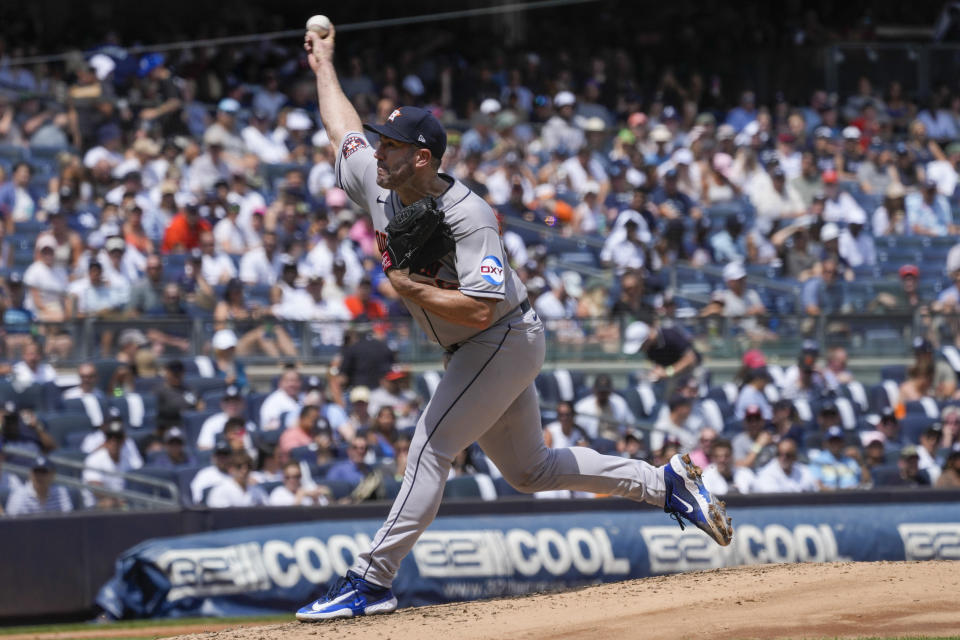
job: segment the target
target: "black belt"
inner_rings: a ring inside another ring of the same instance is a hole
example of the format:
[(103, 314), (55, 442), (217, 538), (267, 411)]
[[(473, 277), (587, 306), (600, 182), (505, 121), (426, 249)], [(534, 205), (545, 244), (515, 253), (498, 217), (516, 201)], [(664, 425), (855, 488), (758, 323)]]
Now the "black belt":
[[(531, 310), (531, 306), (528, 299), (524, 299), (521, 303), (507, 314), (508, 316), (513, 314), (518, 308), (523, 315)], [(447, 353), (451, 354), (460, 348), (465, 341), (445, 347), (443, 347)]]

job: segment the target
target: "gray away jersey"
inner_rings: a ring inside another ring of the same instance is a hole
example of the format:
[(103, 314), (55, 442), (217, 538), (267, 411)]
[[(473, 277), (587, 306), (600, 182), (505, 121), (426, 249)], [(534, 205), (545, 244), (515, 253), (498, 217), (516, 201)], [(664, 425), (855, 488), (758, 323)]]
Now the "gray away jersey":
[[(525, 287), (510, 267), (501, 240), (498, 222), (492, 208), (480, 197), (454, 178), (440, 174), (451, 185), (438, 199), (439, 207), (443, 210), (456, 242), (456, 249), (430, 267), (410, 276), (415, 281), (446, 289), (456, 289), (468, 296), (500, 300), (495, 309), (495, 325), (526, 298)], [(385, 228), (389, 220), (404, 206), (395, 192), (379, 187), (376, 182), (377, 165), (373, 149), (362, 133), (352, 132), (345, 135), (337, 155), (336, 168), (337, 183), (355, 203), (370, 213), (376, 233), (379, 251), (386, 248)], [(447, 321), (404, 298), (407, 308), (429, 337), (445, 347), (457, 344), (477, 334), (477, 329)]]

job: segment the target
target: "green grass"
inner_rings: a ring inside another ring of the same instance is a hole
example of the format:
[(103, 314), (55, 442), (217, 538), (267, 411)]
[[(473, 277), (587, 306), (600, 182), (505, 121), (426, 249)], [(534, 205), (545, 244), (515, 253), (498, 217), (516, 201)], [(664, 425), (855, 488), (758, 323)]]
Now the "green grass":
[[(294, 618), (289, 614), (277, 614), (279, 615), (220, 618), (201, 617), (189, 618), (135, 620), (98, 624), (85, 622), (42, 625), (0, 627), (0, 638), (5, 635), (51, 633), (63, 633), (71, 631), (83, 631), (88, 632), (101, 628), (106, 630), (172, 627), (209, 624), (272, 623), (291, 622)], [(122, 640), (124, 639), (111, 636), (110, 640)], [(141, 638), (144, 636), (132, 636), (132, 638)]]

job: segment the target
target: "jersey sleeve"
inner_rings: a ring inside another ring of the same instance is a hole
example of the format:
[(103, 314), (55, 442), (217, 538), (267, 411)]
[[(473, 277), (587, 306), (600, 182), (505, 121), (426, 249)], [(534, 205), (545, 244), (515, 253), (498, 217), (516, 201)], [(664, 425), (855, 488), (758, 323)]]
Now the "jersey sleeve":
[(336, 184), (346, 192), (352, 201), (367, 211), (371, 210), (371, 203), (376, 197), (380, 190), (376, 183), (376, 162), (373, 149), (362, 132), (350, 132), (345, 135), (337, 152), (335, 171)]
[(505, 298), (507, 273), (505, 266), (507, 262), (498, 230), (492, 227), (482, 227), (457, 240), (456, 263), (460, 291), (468, 296), (490, 298), (501, 300)]

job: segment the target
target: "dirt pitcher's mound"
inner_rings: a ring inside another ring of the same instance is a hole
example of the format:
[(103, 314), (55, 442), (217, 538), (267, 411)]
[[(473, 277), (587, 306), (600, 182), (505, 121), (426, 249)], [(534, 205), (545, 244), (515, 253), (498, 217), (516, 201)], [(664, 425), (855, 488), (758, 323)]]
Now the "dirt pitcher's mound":
[(960, 564), (942, 561), (915, 563), (896, 562), (776, 565), (734, 568), (606, 584), (563, 593), (405, 609), (391, 615), (313, 624), (289, 623), (185, 636), (191, 640), (233, 639), (250, 640), (315, 640), (326, 638), (341, 640), (423, 640), (431, 637), (449, 640), (522, 638), (526, 640), (566, 638), (608, 640), (619, 638), (669, 639), (686, 638), (795, 638), (946, 635), (960, 632)]

